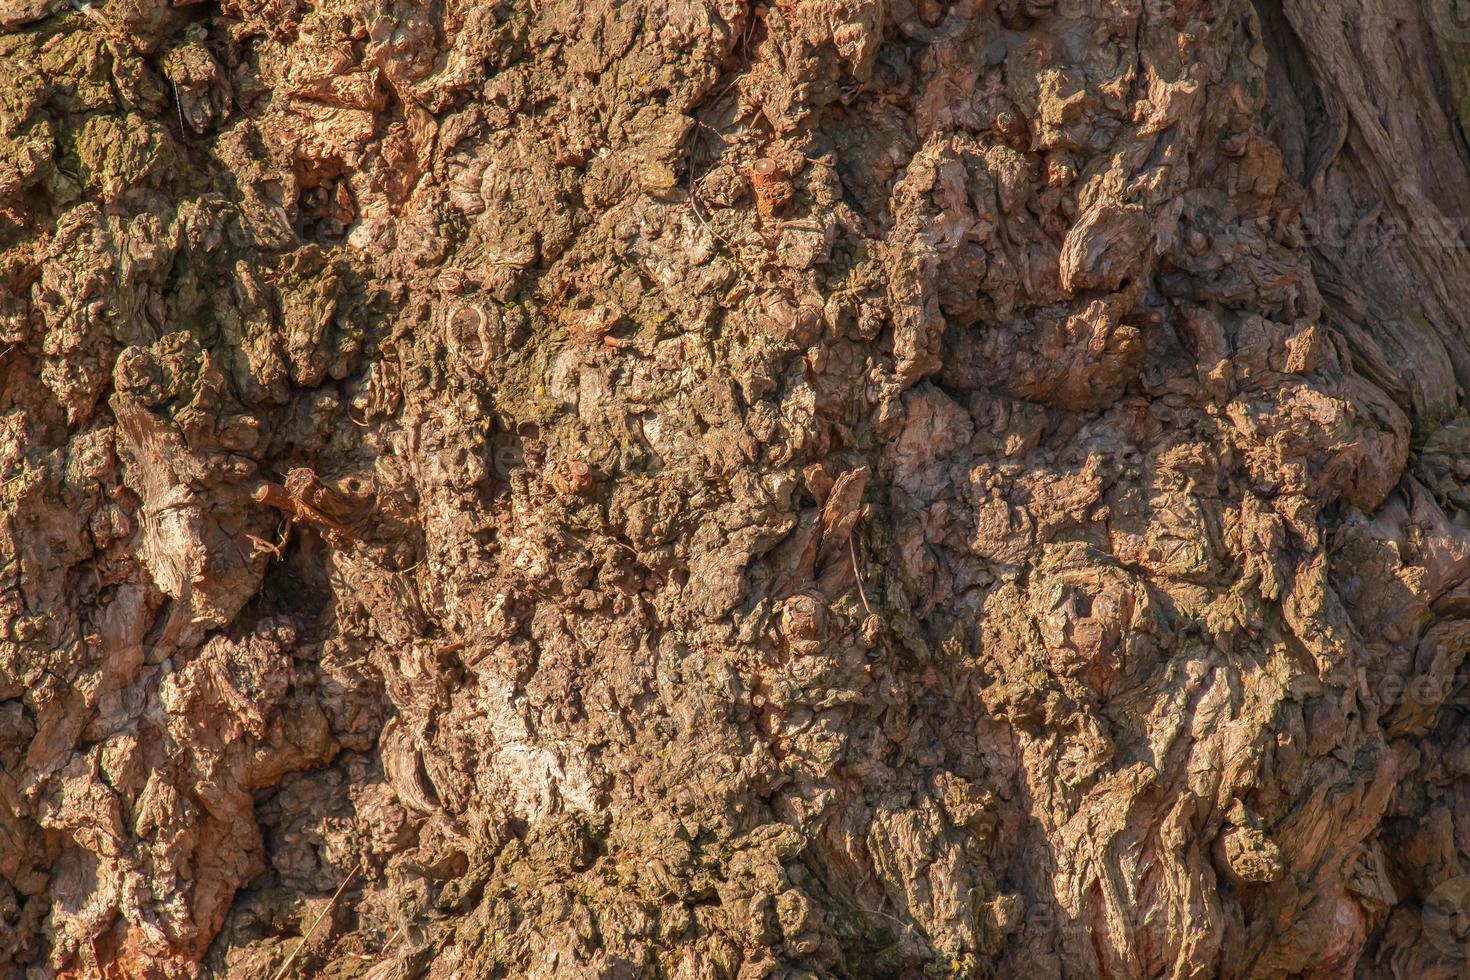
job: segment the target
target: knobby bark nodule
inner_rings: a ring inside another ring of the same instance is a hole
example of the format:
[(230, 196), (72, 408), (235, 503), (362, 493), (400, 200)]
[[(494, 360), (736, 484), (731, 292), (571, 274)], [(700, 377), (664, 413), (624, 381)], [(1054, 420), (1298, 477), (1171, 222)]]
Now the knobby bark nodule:
[(1470, 334), (1469, 8), (1454, 0), (325, 0), (0, 0), (0, 977), (666, 977), (1461, 978), (1470, 957)]

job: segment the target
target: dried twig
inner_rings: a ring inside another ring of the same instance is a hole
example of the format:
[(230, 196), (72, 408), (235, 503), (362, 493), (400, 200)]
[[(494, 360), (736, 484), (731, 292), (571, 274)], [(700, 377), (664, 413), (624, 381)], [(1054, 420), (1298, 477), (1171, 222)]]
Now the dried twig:
[[(711, 226), (701, 211), (698, 185), (699, 181), (695, 176), (694, 146), (698, 136), (700, 126), (706, 126), (700, 121), (695, 119), (695, 126), (691, 133), (685, 155), (685, 163), (688, 179), (689, 202), (693, 213), (703, 229), (724, 245), (735, 261), (743, 266), (743, 262), (733, 243)], [(720, 134), (711, 127), (707, 127), (720, 139)]]
[(245, 538), (252, 543), (253, 558), (263, 553), (268, 553), (274, 555), (277, 560), (281, 560), (282, 556), (279, 547), (253, 534), (246, 533)]
[(314, 921), (295, 949), (275, 975), (274, 980), (281, 980), (287, 973), (290, 967), (328, 913), (333, 909), (337, 900), (348, 885), (354, 878), (361, 867), (360, 863), (352, 869), (343, 881), (326, 906)]
[(866, 612), (871, 615), (872, 611), (865, 594), (863, 579), (857, 562), (853, 537), (850, 535), (848, 539), (850, 555), (855, 578), (859, 589), (860, 596)]
[(244, 537), (252, 543), (252, 558), (256, 557), (263, 553), (268, 553), (274, 555), (277, 561), (284, 560), (284, 549), (289, 540), (291, 524), (288, 519), (280, 529), (280, 541), (273, 543), (265, 540), (253, 534), (246, 533)]
[(189, 142), (180, 93), (176, 80), (170, 78), (175, 98), (177, 108), (180, 127), (180, 142), (186, 144)]
[(382, 957), (387, 955), (400, 935), (406, 935), (403, 925), (399, 924), (384, 943), (377, 956)]
[(915, 932), (913, 924), (902, 919), (888, 912), (877, 909), (869, 909), (855, 903), (852, 906), (865, 914), (882, 916), (894, 922), (903, 928), (906, 933), (911, 935)]

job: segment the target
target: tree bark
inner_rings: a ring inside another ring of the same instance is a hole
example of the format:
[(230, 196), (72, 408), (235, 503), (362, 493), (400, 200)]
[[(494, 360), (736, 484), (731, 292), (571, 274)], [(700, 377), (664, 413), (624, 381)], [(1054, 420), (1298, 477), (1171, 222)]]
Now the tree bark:
[(362, 0), (0, 2), (0, 977), (610, 977), (1461, 978), (1470, 958), (1470, 333), (1470, 11), (1457, 0)]

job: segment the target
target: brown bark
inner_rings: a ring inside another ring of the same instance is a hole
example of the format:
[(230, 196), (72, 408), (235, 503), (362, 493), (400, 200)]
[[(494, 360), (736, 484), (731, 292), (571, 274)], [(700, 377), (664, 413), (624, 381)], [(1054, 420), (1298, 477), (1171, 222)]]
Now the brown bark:
[(1451, 978), (1470, 962), (1470, 728), (1470, 401), (1469, 20), (1452, 0), (648, 0), (48, 2), (0, 0), (0, 745), (0, 977), (830, 976)]

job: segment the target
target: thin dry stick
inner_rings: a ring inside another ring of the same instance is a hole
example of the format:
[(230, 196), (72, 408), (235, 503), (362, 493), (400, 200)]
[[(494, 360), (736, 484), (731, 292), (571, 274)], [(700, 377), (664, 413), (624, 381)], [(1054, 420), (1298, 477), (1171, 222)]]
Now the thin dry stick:
[(869, 614), (873, 613), (866, 597), (862, 576), (857, 563), (855, 551), (855, 545), (852, 536), (849, 536), (849, 547), (853, 570), (865, 611)]
[(252, 543), (252, 558), (267, 553), (274, 555), (277, 560), (282, 560), (283, 556), (279, 547), (253, 534), (246, 533), (245, 538)]
[(173, 89), (176, 101), (180, 126), (180, 139), (181, 143), (187, 143), (188, 139), (181, 99), (176, 80), (170, 79)]
[(396, 926), (394, 932), (390, 934), (377, 955), (385, 958), (400, 934), (404, 934), (404, 930), (402, 924)]
[(906, 933), (912, 933), (914, 930), (912, 923), (907, 922), (890, 913), (876, 909), (868, 909), (860, 905), (854, 903), (853, 907), (866, 914), (883, 916), (902, 926)]
[(377, 954), (353, 953), (347, 954), (356, 959), (363, 960), (377, 960), (382, 961), (391, 948), (394, 942), (402, 931), (402, 926), (398, 925), (395, 929), (388, 937)]
[[(734, 245), (709, 224), (700, 209), (698, 182), (694, 175), (694, 143), (697, 138), (698, 126), (705, 124), (696, 121), (696, 127), (692, 131), (685, 161), (689, 179), (689, 199), (692, 211), (704, 230), (725, 245), (734, 259), (743, 266), (743, 262)], [(717, 131), (715, 135), (719, 138)]]
[(273, 980), (282, 980), (292, 964), (328, 913), (333, 909), (338, 898), (355, 876), (361, 867), (360, 862), (347, 876), (332, 897), (328, 904), (316, 918), (298, 945), (276, 974)]

